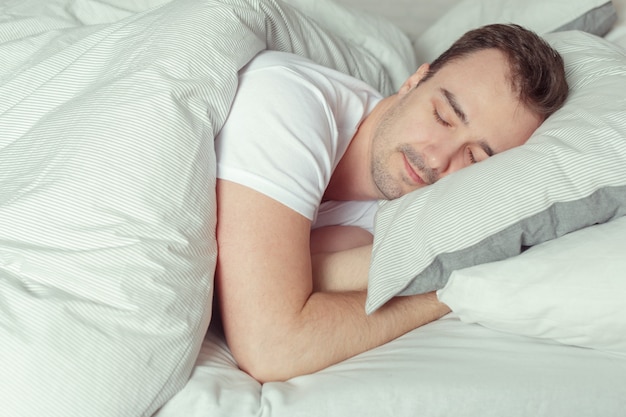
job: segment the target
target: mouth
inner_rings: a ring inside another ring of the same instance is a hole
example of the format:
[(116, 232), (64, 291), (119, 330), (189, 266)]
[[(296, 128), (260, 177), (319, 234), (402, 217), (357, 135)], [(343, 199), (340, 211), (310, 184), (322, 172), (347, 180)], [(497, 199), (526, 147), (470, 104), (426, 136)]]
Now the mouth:
[(417, 173), (413, 167), (409, 162), (406, 156), (406, 155), (403, 154), (403, 158), (405, 167), (405, 169), (410, 179), (417, 185), (428, 185), (421, 176)]

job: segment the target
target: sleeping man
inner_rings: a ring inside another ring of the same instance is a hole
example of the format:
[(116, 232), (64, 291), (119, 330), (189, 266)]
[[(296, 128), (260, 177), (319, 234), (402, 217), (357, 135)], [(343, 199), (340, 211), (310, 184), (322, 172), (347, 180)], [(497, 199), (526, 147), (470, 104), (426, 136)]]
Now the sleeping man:
[(227, 342), (240, 367), (259, 381), (283, 380), (315, 371), (382, 344), (450, 312), (448, 307), (438, 301), (435, 293), (397, 297), (369, 316), (364, 311), (374, 218), (378, 199), (393, 199), (433, 183), (447, 175), (526, 142), (536, 128), (565, 102), (568, 90), (561, 56), (535, 34), (515, 25), (490, 25), (467, 33), (431, 64), (421, 65), (393, 96), (385, 97), (361, 81), (292, 54), (268, 51), (260, 54), (240, 72), (240, 84), (229, 117), (217, 140), (218, 261), (216, 275), (216, 291)]

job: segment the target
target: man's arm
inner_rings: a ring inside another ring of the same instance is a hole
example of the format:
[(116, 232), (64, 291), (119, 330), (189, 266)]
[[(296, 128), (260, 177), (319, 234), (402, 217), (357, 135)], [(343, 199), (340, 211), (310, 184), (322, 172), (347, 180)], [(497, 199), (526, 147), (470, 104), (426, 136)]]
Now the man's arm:
[(321, 253), (338, 252), (362, 246), (373, 244), (373, 236), (369, 231), (357, 226), (327, 226), (318, 228), (312, 230), (310, 239), (311, 245), (310, 250), (312, 254)]
[(240, 367), (261, 382), (286, 379), (316, 371), (389, 341), (421, 325), (443, 316), (450, 310), (432, 294), (395, 298), (369, 317), (364, 311), (366, 291), (326, 292), (314, 292), (310, 248), (310, 221), (282, 204), (251, 189), (228, 181), (217, 180), (218, 219), (217, 235), (219, 250), (216, 278), (216, 289), (219, 297), (225, 333), (230, 348)]
[(313, 287), (314, 292), (344, 291), (367, 290), (367, 285), (373, 238), (372, 234), (366, 230), (356, 226), (329, 226), (311, 230), (310, 247), (312, 261)]
[(371, 257), (372, 245), (370, 244), (335, 252), (326, 252), (312, 253), (311, 257), (312, 261), (313, 289), (316, 292), (367, 291), (369, 267)]

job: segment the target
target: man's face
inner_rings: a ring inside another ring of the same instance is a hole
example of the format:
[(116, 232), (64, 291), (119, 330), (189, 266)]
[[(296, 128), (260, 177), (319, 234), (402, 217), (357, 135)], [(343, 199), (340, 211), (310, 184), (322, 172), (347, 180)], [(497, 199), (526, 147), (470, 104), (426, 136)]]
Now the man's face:
[[(505, 57), (500, 51), (489, 49), (472, 54), (444, 65), (436, 74), (416, 87), (401, 91), (382, 117), (373, 137), (371, 168), (374, 182), (383, 198), (392, 199), (430, 184), (451, 173), (496, 154), (525, 143), (540, 124), (542, 120), (519, 102), (508, 78), (509, 71)], [(418, 81), (427, 72), (421, 67), (413, 77)]]

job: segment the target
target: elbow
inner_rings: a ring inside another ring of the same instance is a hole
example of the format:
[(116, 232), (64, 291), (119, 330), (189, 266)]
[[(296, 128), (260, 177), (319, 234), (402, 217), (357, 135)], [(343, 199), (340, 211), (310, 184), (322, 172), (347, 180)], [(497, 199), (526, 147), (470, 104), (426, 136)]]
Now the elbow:
[(264, 355), (256, 353), (255, 355), (250, 355), (240, 352), (236, 355), (233, 351), (233, 355), (240, 369), (262, 384), (269, 382), (278, 382), (285, 381), (295, 376), (297, 374), (288, 372), (283, 363), (276, 361), (272, 356), (274, 355)]
[(262, 384), (270, 382), (280, 382), (288, 380), (290, 377), (279, 371), (278, 367), (273, 365), (267, 361), (262, 362), (254, 361), (247, 361), (240, 358), (236, 358), (239, 368), (257, 381)]

